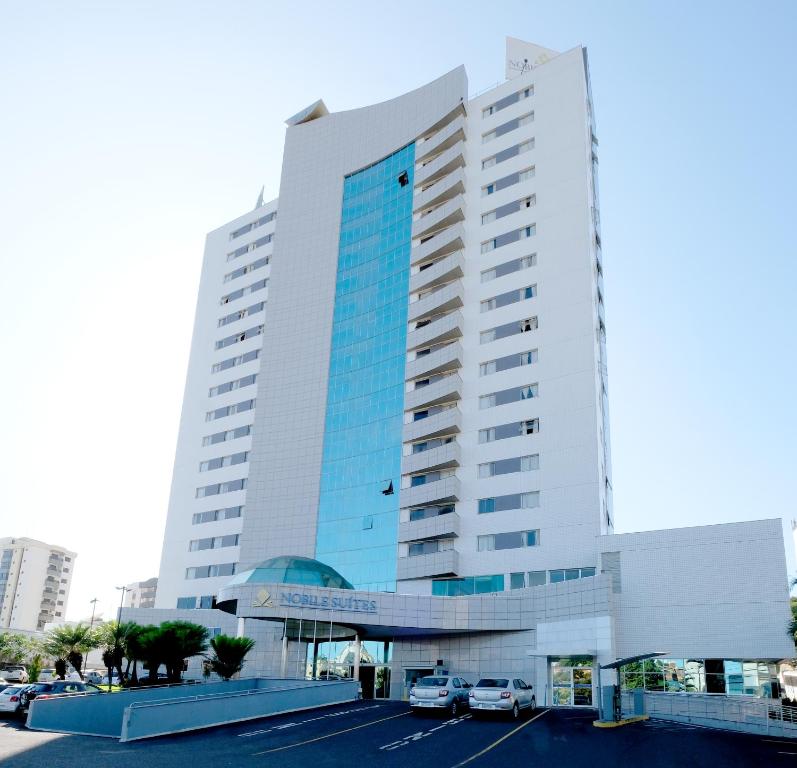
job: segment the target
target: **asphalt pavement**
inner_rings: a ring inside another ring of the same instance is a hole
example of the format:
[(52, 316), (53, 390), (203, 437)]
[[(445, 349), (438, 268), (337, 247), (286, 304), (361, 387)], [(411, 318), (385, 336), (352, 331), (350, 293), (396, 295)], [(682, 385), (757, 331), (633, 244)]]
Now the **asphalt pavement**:
[(0, 720), (0, 764), (21, 768), (46, 767), (65, 768), (191, 768), (192, 764), (214, 766), (254, 766), (258, 768), (316, 768), (348, 766), (367, 768), (500, 768), (529, 765), (584, 766), (625, 766), (706, 768), (797, 765), (797, 741), (738, 734), (656, 720), (608, 730), (593, 728), (594, 713), (582, 710), (539, 710), (516, 723), (504, 719), (474, 720), (468, 712), (457, 718), (411, 715), (405, 703), (367, 701), (268, 718), (192, 733), (125, 744), (110, 739), (34, 732), (9, 719)]

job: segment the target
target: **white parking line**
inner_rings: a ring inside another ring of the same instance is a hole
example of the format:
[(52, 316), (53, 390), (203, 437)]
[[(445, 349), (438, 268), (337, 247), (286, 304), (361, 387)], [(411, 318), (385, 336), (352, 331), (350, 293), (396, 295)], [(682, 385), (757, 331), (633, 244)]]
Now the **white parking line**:
[(426, 731), (419, 731), (403, 738), (385, 745), (379, 747), (380, 750), (391, 751), (420, 740), (448, 726), (456, 724), (470, 718), (470, 713), (465, 716), (448, 720), (437, 726)]
[(276, 731), (284, 730), (323, 720), (342, 716), (353, 713), (366, 711), (380, 708), (382, 705), (370, 705), (372, 706), (354, 708), (330, 713), (317, 717), (295, 722), (286, 723), (265, 729), (237, 734), (240, 737), (250, 737), (264, 734)]

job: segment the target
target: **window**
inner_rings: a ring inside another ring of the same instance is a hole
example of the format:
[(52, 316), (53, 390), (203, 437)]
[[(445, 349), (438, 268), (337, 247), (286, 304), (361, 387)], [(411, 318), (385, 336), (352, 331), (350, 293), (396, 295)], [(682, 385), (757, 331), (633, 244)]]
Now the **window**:
[(481, 301), (480, 306), (480, 310), (482, 313), (506, 306), (528, 299), (536, 297), (537, 293), (537, 289), (536, 284), (519, 289), (512, 290)]
[(242, 505), (232, 507), (210, 510), (193, 514), (192, 521), (193, 525), (209, 522), (213, 522), (221, 520), (239, 518), (241, 517), (244, 509)]
[(531, 531), (520, 531), (485, 535), (477, 537), (477, 544), (478, 551), (487, 551), (513, 549), (526, 547), (539, 546), (539, 530), (533, 530)]
[(251, 375), (227, 382), (213, 387), (209, 389), (209, 397), (213, 397), (222, 394), (247, 386), (254, 384), (257, 379), (257, 374), (251, 374)]
[(248, 362), (258, 359), (260, 355), (260, 349), (255, 349), (238, 356), (222, 361), (213, 365), (211, 369), (211, 373), (217, 373)]
[(205, 421), (210, 421), (247, 411), (254, 409), (256, 401), (255, 399), (250, 399), (239, 403), (221, 407), (206, 413)]
[(434, 506), (410, 509), (409, 514), (409, 521), (416, 521), (430, 518), (454, 512), (454, 505), (432, 505)]
[(498, 126), (492, 130), (482, 135), (482, 143), (486, 143), (529, 123), (533, 122), (534, 118), (534, 113), (533, 111), (512, 119)]
[(478, 514), (490, 514), (496, 512), (520, 509), (526, 509), (540, 507), (539, 490), (534, 492), (518, 493), (480, 499), (478, 501)]
[(537, 257), (536, 253), (505, 262), (489, 269), (482, 271), (481, 276), (481, 282), (485, 282), (537, 265)]
[(538, 384), (531, 384), (499, 391), (486, 395), (480, 396), (479, 401), (479, 408), (484, 409), (498, 406), (526, 399), (531, 399), (538, 396)]
[(218, 321), (218, 327), (222, 327), (226, 325), (257, 313), (263, 311), (265, 307), (265, 302), (259, 302), (251, 306), (220, 318)]
[(254, 228), (261, 226), (275, 219), (277, 215), (277, 211), (272, 211), (264, 216), (232, 232), (230, 235), (231, 240), (249, 232)]
[(489, 196), (500, 190), (531, 179), (535, 176), (535, 167), (531, 166), (525, 169), (508, 175), (498, 179), (482, 187), (481, 192), (482, 197)]
[(432, 581), (432, 594), (436, 596), (448, 596), (453, 597), (504, 591), (504, 574), (488, 575), (449, 579), (436, 579)]
[(505, 356), (489, 361), (480, 364), (480, 376), (490, 375), (499, 372), (521, 366), (535, 364), (538, 360), (538, 351), (536, 349)]
[(544, 585), (546, 584), (546, 571), (529, 571), (528, 574), (528, 586), (532, 587)]
[(244, 490), (247, 486), (247, 481), (244, 477), (243, 479), (234, 480), (210, 485), (202, 487), (196, 488), (196, 498), (202, 498), (240, 490)]
[(227, 254), (227, 261), (233, 260), (243, 255), (271, 242), (273, 238), (273, 233), (271, 233), (237, 249)]
[(557, 583), (569, 580), (576, 580), (581, 578), (592, 577), (597, 573), (595, 567), (589, 567), (585, 568), (579, 568), (557, 569), (548, 571), (550, 583)]
[(534, 316), (535, 317), (525, 318), (519, 321), (514, 321), (480, 332), (480, 344), (489, 343), (498, 339), (509, 337), (516, 334), (530, 332), (538, 329), (538, 318)]
[(478, 478), (486, 478), (495, 476), (520, 472), (534, 471), (539, 469), (539, 454), (504, 459), (480, 464), (478, 468)]
[(521, 589), (525, 587), (525, 572), (515, 572), (510, 574), (510, 589)]
[(223, 296), (220, 300), (220, 304), (223, 305), (242, 297), (263, 289), (267, 287), (268, 283), (268, 278), (264, 278), (257, 281), (248, 286), (239, 289)]
[(234, 429), (220, 432), (205, 436), (202, 441), (202, 447), (212, 445), (227, 441), (244, 437), (251, 434), (251, 425), (244, 425)]
[(484, 254), (501, 247), (536, 235), (536, 224), (533, 224), (502, 234), (481, 243), (481, 253)]
[(196, 597), (194, 596), (192, 597), (178, 597), (176, 607), (178, 609), (196, 609)]
[(241, 342), (255, 337), (263, 333), (264, 325), (259, 325), (215, 342), (215, 348), (216, 350), (224, 348), (233, 344)]
[(244, 463), (248, 460), (248, 452), (245, 451), (221, 457), (217, 457), (201, 462), (199, 468), (200, 472), (218, 469), (223, 467), (232, 466)]
[(482, 170), (487, 169), (523, 153), (534, 149), (536, 139), (532, 138), (521, 143), (503, 150), (490, 157), (486, 158), (482, 161)]
[(500, 99), (482, 110), (482, 117), (485, 118), (494, 114), (517, 102), (534, 95), (534, 86), (531, 85)]
[(482, 214), (481, 223), (486, 224), (496, 220), (500, 219), (524, 209), (532, 207), (536, 205), (536, 195), (531, 195), (504, 205), (497, 208), (489, 212)]
[(265, 266), (270, 263), (270, 256), (264, 256), (247, 265), (240, 267), (233, 271), (224, 275), (223, 282), (226, 283), (241, 277)]
[(191, 552), (235, 546), (239, 545), (239, 534), (232, 534), (230, 535), (221, 536), (191, 540), (189, 543), (189, 550)]
[(408, 556), (411, 557), (427, 554), (432, 554), (443, 551), (449, 550), (453, 548), (453, 542), (449, 539), (447, 540), (436, 540), (421, 542), (413, 542), (408, 545)]
[(453, 436), (447, 436), (449, 437), (431, 439), (416, 443), (413, 443), (411, 450), (412, 454), (416, 454), (431, 450), (453, 442)]
[(230, 576), (235, 574), (236, 570), (236, 563), (228, 563), (226, 564), (220, 564), (205, 566), (190, 567), (186, 569), (186, 579), (195, 579), (222, 576)]

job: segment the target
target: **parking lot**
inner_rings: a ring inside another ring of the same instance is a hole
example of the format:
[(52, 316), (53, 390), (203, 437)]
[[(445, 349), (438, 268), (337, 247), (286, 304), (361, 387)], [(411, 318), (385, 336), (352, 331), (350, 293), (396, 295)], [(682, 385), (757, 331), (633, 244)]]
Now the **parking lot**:
[(265, 719), (193, 733), (122, 745), (111, 739), (34, 732), (7, 718), (0, 720), (0, 762), (20, 767), (51, 765), (61, 768), (113, 766), (117, 768), (184, 768), (188, 761), (215, 766), (273, 766), (281, 768), (358, 765), (368, 768), (422, 766), (441, 768), (488, 767), (503, 768), (518, 762), (564, 766), (603, 765), (688, 766), (712, 766), (797, 765), (797, 741), (730, 733), (660, 721), (652, 721), (604, 731), (592, 727), (593, 712), (574, 710), (537, 710), (531, 717), (517, 722), (495, 719), (474, 721), (467, 712), (459, 718), (419, 717), (409, 714), (407, 705), (394, 702), (359, 702)]

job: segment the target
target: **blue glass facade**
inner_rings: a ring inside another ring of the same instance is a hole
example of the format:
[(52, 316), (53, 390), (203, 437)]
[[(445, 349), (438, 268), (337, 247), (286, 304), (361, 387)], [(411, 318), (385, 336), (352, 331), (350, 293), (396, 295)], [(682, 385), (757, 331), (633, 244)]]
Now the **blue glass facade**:
[[(408, 298), (412, 216), (414, 149), (413, 143), (385, 159), (344, 179), (335, 304), (333, 321), (316, 544), (316, 558), (333, 567), (358, 589), (393, 591), (396, 585), (398, 510), (401, 465)], [(391, 496), (381, 493), (391, 481), (395, 490)]]

